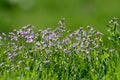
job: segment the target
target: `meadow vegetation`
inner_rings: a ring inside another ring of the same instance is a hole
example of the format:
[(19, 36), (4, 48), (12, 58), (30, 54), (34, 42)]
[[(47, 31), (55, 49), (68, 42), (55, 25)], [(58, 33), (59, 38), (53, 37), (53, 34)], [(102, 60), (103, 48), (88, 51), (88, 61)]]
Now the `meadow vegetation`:
[(98, 31), (94, 30), (94, 28), (90, 26), (87, 26), (88, 30), (87, 31), (83, 28), (81, 27), (75, 31), (67, 30), (63, 19), (62, 18), (59, 22), (59, 27), (53, 30), (49, 28), (48, 28), (44, 30), (39, 29), (38, 31), (34, 31), (34, 26), (30, 25), (24, 26), (20, 29), (19, 30), (15, 29), (7, 34), (6, 34), (2, 32), (0, 34), (0, 80), (117, 80), (120, 78), (119, 76), (120, 72), (119, 63), (120, 49), (119, 51), (120, 43), (120, 30), (118, 30), (118, 26), (117, 18), (113, 18), (109, 23), (108, 28), (108, 32), (109, 34), (108, 39), (112, 45), (113, 46), (108, 46), (104, 45), (104, 41), (103, 38), (104, 34)]

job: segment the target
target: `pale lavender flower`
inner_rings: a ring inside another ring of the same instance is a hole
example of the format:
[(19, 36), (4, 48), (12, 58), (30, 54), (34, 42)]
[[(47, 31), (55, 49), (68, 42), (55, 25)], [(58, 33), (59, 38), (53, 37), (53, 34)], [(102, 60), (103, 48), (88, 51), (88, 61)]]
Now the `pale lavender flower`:
[(33, 39), (31, 38), (29, 38), (25, 41), (28, 43), (32, 43), (33, 41)]
[(11, 62), (13, 60), (13, 56), (11, 55), (8, 56), (8, 57)]
[(63, 51), (66, 55), (67, 54), (69, 53), (68, 49), (64, 49)]
[(32, 35), (26, 36), (25, 36), (27, 44), (28, 43), (30, 43), (34, 41), (34, 33), (30, 34)]
[(14, 53), (12, 54), (14, 57), (18, 55), (16, 52), (12, 52)]
[(96, 32), (95, 35), (100, 36), (104, 34), (100, 32)]
[(42, 46), (41, 45), (40, 42), (37, 42), (36, 45), (38, 47)]
[(73, 33), (69, 35), (69, 37), (73, 37), (75, 35)]
[(77, 47), (78, 45), (78, 43), (74, 43), (70, 46), (73, 48)]
[(76, 41), (77, 39), (80, 43), (81, 40), (81, 37), (76, 37)]
[(99, 45), (97, 43), (94, 48), (99, 48)]
[(49, 42), (49, 47), (52, 47), (56, 45), (52, 42)]
[(57, 42), (57, 47), (60, 49), (62, 49), (62, 43), (61, 45), (60, 41)]
[(47, 47), (49, 45), (46, 43), (44, 43), (42, 49), (43, 47), (43, 49)]
[(18, 37), (16, 36), (11, 36), (11, 40), (13, 40), (17, 41), (18, 39)]
[(9, 34), (10, 39), (13, 40), (17, 41), (18, 39), (18, 37), (15, 33), (11, 32)]
[(68, 36), (67, 38), (63, 39), (62, 44), (66, 44), (69, 40)]
[(23, 37), (27, 35), (28, 33), (24, 31), (21, 29), (18, 31), (18, 35), (19, 34)]

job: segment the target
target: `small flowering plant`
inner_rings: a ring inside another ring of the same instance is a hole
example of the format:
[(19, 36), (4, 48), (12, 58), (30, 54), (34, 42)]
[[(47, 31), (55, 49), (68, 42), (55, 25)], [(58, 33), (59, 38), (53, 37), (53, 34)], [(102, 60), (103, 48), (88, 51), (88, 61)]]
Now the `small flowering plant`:
[(72, 80), (77, 79), (75, 80), (84, 79), (82, 80), (90, 79), (94, 80), (105, 79), (113, 79), (117, 78), (115, 73), (118, 57), (120, 50), (119, 52), (118, 46), (120, 46), (120, 34), (118, 30), (117, 29), (118, 24), (116, 18), (114, 18), (110, 21), (109, 28), (109, 34), (110, 32), (109, 40), (112, 41), (115, 47), (113, 49), (110, 47), (106, 47), (102, 38), (102, 36), (105, 36), (101, 32), (94, 30), (94, 28), (90, 26), (87, 26), (88, 30), (89, 31), (85, 31), (82, 27), (77, 30), (72, 32), (68, 30), (66, 30), (66, 26), (63, 18), (59, 23), (60, 26), (55, 29), (56, 30), (51, 30), (50, 28), (43, 30), (41, 30), (41, 29), (36, 32), (34, 32), (34, 26), (29, 25), (25, 26), (18, 30), (14, 30), (7, 35), (5, 33), (1, 33), (0, 36), (0, 79), (8, 79), (12, 80), (14, 78), (15, 80), (18, 79), (24, 79), (37, 80), (41, 79), (48, 80), (67, 80), (71, 79)]
[(108, 39), (114, 44), (114, 48), (115, 46), (117, 50), (120, 46), (120, 33), (118, 29), (120, 29), (118, 27), (119, 25), (117, 20), (118, 19), (114, 17), (110, 22), (109, 20), (110, 25), (108, 25), (109, 30), (108, 28), (109, 34), (110, 32)]

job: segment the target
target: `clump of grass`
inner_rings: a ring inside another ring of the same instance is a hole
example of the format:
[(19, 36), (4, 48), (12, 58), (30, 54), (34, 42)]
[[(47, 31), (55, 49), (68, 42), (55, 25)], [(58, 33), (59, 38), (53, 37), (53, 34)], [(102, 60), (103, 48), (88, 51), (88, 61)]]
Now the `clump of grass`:
[(3, 33), (1, 33), (0, 38), (0, 79), (17, 80), (15, 79), (21, 80), (25, 79), (24, 80), (28, 79), (33, 80), (77, 80), (81, 79), (85, 80), (88, 79), (93, 80), (116, 79), (118, 78), (116, 72), (115, 74), (118, 58), (119, 60), (119, 52), (118, 46), (120, 46), (120, 34), (118, 30), (117, 29), (118, 24), (116, 18), (113, 18), (110, 22), (109, 29), (110, 37), (109, 35), (109, 40), (113, 42), (114, 46), (114, 48), (113, 49), (109, 47), (105, 47), (103, 39), (102, 40), (103, 33), (100, 32), (95, 30), (91, 26), (87, 26), (88, 30), (89, 31), (85, 31), (82, 27), (77, 30), (73, 32), (71, 32), (68, 30), (66, 30), (64, 19), (58, 22), (60, 26), (55, 29), (56, 30), (51, 30), (50, 28), (43, 30), (38, 30), (38, 32), (34, 32), (34, 26), (29, 25), (25, 26), (18, 30), (14, 30), (7, 35)]

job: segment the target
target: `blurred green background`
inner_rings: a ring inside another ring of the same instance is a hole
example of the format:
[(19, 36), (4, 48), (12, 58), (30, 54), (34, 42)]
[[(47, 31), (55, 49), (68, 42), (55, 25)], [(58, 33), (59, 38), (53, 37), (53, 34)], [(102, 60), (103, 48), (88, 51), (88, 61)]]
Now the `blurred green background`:
[(100, 31), (104, 33), (105, 34), (107, 34), (106, 29), (107, 31), (107, 27), (106, 26), (111, 18), (115, 17), (119, 18), (120, 12), (119, 7), (120, 9), (120, 0), (0, 0), (0, 31), (6, 32), (7, 33), (11, 31), (15, 28), (19, 28), (25, 25), (30, 24), (34, 25), (36, 30), (41, 28), (44, 29), (48, 27), (54, 28), (58, 26), (58, 22), (61, 18), (65, 18), (67, 20), (65, 20), (67, 27), (68, 28), (74, 30), (80, 27), (85, 27), (88, 25), (93, 26), (95, 29)]

